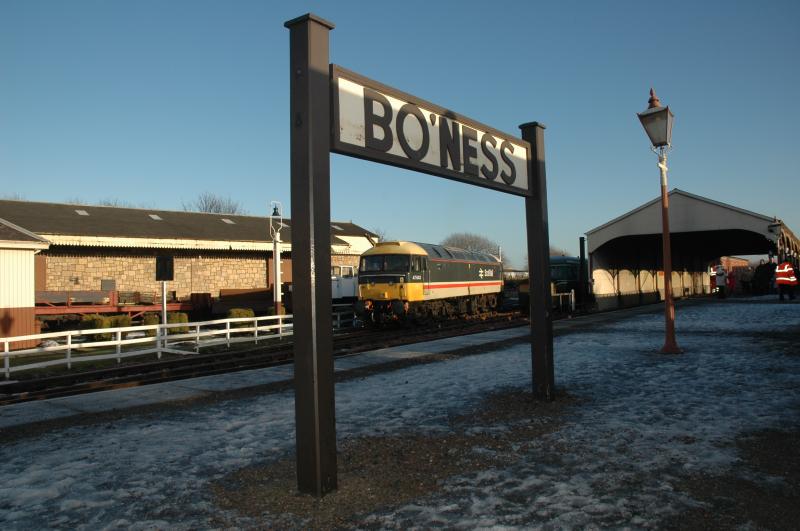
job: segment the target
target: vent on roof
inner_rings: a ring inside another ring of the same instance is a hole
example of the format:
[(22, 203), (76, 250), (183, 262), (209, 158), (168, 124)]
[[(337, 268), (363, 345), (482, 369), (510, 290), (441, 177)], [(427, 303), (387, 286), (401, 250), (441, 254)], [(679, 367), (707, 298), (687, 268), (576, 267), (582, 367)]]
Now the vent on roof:
[(344, 229), (337, 225), (333, 224), (332, 223), (331, 227), (336, 230), (341, 231), (345, 230)]
[(78, 215), (85, 216), (89, 216), (89, 213), (85, 210), (80, 209), (76, 209), (75, 211)]
[(149, 214), (149, 217), (154, 220), (159, 221), (163, 220), (162, 219), (159, 215), (155, 214)]
[(227, 218), (222, 218), (221, 221), (227, 224), (228, 224), (232, 225), (236, 223), (232, 220)]

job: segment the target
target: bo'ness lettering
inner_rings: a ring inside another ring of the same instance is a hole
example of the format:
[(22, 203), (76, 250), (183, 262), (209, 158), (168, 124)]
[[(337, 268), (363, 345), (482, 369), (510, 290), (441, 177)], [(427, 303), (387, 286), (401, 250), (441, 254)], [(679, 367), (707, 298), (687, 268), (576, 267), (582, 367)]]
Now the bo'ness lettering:
[(502, 135), (483, 126), (443, 113), (436, 112), (423, 105), (406, 101), (388, 91), (382, 91), (359, 82), (339, 77), (336, 92), (338, 99), (337, 150), (342, 152), (423, 171), (480, 185), (498, 188), (520, 195), (528, 195), (528, 149), (524, 141)]
[[(364, 86), (365, 147), (386, 152), (393, 146), (395, 133), (401, 147), (408, 158), (415, 161), (421, 161), (427, 153), (430, 145), (430, 133), (423, 115), (419, 108), (409, 102), (402, 106), (394, 119), (390, 102), (384, 95)], [(478, 134), (475, 129), (435, 114), (430, 114), (432, 126), (438, 125), (439, 134), (438, 138), (440, 159), (439, 163), (442, 168), (450, 167), (460, 172), (463, 159), (463, 172), (475, 176), (479, 176), (479, 169), (476, 163)], [(480, 140), (480, 145), (482, 152), (489, 162), (480, 166), (480, 175), (493, 181), (498, 175), (499, 167), (497, 156), (497, 141), (491, 134), (483, 133)], [(506, 184), (512, 185), (516, 179), (516, 170), (509, 157), (514, 151), (514, 146), (504, 139), (499, 149), (505, 167), (499, 173)], [(421, 134), (420, 148), (412, 149), (405, 125), (409, 116), (417, 120)], [(381, 132), (381, 139), (376, 136), (377, 130)], [(376, 112), (377, 108), (382, 108), (381, 115)]]

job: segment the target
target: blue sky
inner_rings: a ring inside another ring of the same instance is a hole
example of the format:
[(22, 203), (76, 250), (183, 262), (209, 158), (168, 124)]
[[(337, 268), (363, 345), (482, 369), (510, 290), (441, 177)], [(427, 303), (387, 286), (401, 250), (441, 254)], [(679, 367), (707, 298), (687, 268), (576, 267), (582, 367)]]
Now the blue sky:
[[(676, 114), (669, 186), (781, 219), (799, 233), (797, 148), (790, 148), (800, 117), (797, 95), (800, 84), (800, 2), (675, 2), (659, 5), (636, 2), (426, 2), (106, 1), (2, 0), (0, 6), (0, 195), (47, 201), (117, 199), (152, 208), (180, 210), (182, 204), (207, 191), (233, 198), (252, 214), (266, 215), (270, 200), (289, 204), (288, 33), (282, 23), (310, 11), (337, 24), (331, 35), (331, 61), (516, 136), (521, 122), (545, 122), (551, 244), (576, 255), (579, 235), (659, 195), (657, 163), (635, 113), (645, 109), (651, 85)], [(515, 266), (522, 266), (525, 249), (523, 198), (334, 154), (331, 161), (333, 218), (384, 230), (392, 238), (437, 242), (454, 232), (472, 231), (497, 241)]]

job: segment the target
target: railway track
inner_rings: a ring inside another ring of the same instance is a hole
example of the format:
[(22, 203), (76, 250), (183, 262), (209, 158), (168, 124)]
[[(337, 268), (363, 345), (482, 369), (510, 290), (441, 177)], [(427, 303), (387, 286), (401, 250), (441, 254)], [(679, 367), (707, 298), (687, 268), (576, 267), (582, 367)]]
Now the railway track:
[[(289, 364), (293, 362), (291, 339), (287, 339), (277, 344), (252, 346), (248, 348), (237, 348), (215, 353), (188, 354), (184, 357), (154, 362), (131, 364), (112, 368), (18, 381), (0, 386), (0, 406), (8, 404), (147, 385), (169, 381)], [(362, 329), (334, 336), (334, 356), (338, 357), (383, 348), (525, 325), (528, 321), (515, 312), (496, 314), (486, 319), (465, 321), (457, 320), (440, 322), (428, 327), (389, 327), (377, 330)]]

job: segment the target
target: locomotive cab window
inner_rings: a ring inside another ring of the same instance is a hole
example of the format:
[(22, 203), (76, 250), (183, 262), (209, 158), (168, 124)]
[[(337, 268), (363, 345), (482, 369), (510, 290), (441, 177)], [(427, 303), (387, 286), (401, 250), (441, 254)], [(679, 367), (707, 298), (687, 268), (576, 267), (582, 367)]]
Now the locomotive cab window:
[(408, 272), (410, 267), (410, 255), (385, 255), (385, 271)]
[(423, 257), (421, 256), (412, 256), (411, 269), (412, 272), (419, 272), (423, 271)]
[(578, 276), (578, 270), (577, 266), (569, 265), (555, 265), (550, 267), (551, 279), (553, 281), (567, 281), (576, 279)]
[(363, 272), (379, 272), (383, 271), (390, 272), (408, 272), (410, 265), (410, 255), (371, 255), (362, 257), (360, 270)]
[(377, 272), (383, 270), (383, 256), (379, 255), (372, 255), (370, 256), (366, 256), (361, 258), (360, 269), (363, 272)]

